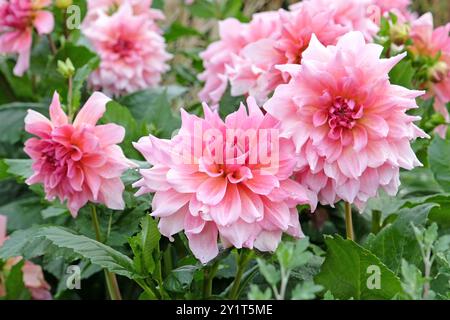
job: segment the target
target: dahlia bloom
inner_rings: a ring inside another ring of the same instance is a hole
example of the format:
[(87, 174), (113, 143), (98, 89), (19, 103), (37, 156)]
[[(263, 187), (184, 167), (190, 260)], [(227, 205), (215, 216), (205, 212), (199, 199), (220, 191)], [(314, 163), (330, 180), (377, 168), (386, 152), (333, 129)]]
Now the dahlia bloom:
[(145, 15), (134, 15), (132, 8), (127, 2), (119, 7), (118, 11), (110, 16), (103, 12), (99, 12), (99, 18), (81, 29), (101, 59), (100, 67), (90, 76), (90, 85), (97, 90), (101, 90), (109, 95), (117, 96), (157, 86), (161, 80), (161, 75), (170, 68), (166, 63), (172, 56), (166, 52), (164, 38), (155, 29), (154, 22)]
[(268, 96), (279, 85), (288, 82), (290, 76), (275, 67), (282, 64), (300, 64), (303, 52), (308, 46), (313, 33), (325, 44), (335, 44), (338, 38), (346, 33), (346, 28), (333, 22), (334, 13), (330, 10), (326, 11), (319, 10), (310, 3), (305, 3), (301, 8), (292, 12), (281, 10), (277, 13), (279, 24), (279, 32), (277, 36), (273, 36), (274, 32), (270, 31), (269, 36), (249, 44), (242, 49), (239, 56), (235, 57), (233, 63), (228, 67), (232, 96), (247, 95), (255, 97), (259, 103), (266, 101)]
[(47, 200), (52, 201), (58, 198), (62, 202), (67, 200), (69, 209), (73, 217), (77, 216), (78, 212), (88, 201), (105, 204), (109, 209), (124, 210), (124, 204), (122, 197), (124, 186), (121, 180), (121, 174), (133, 164), (126, 159), (121, 149), (117, 144), (122, 143), (126, 130), (122, 127), (114, 124), (96, 125), (97, 121), (102, 117), (106, 109), (106, 104), (111, 100), (101, 93), (94, 93), (79, 112), (74, 122), (71, 123), (61, 107), (58, 94), (55, 93), (50, 108), (50, 120), (33, 110), (29, 110), (25, 120), (25, 131), (38, 137), (29, 139), (25, 144), (25, 151), (33, 161), (34, 174), (25, 182), (30, 185), (40, 183), (44, 185)]
[(205, 104), (204, 108), (205, 118), (199, 118), (182, 111), (182, 127), (177, 135), (171, 140), (161, 140), (152, 136), (142, 138), (135, 146), (154, 167), (141, 170), (143, 178), (133, 186), (140, 188), (138, 195), (154, 192), (152, 216), (159, 217), (159, 229), (163, 235), (173, 240), (172, 236), (184, 230), (193, 253), (202, 263), (206, 263), (218, 255), (218, 236), (225, 247), (233, 246), (237, 248), (256, 248), (262, 251), (275, 251), (284, 232), (296, 237), (302, 237), (296, 205), (308, 203), (315, 209), (317, 199), (315, 194), (290, 178), (297, 163), (293, 141), (278, 136), (278, 128), (279, 122), (269, 115), (264, 115), (252, 97), (247, 100), (249, 114), (242, 104), (240, 109), (223, 120)]
[(18, 54), (18, 59), (14, 71), (15, 76), (22, 76), (29, 67), (32, 44), (33, 28), (36, 29), (39, 35), (51, 33), (54, 27), (54, 20), (53, 16), (50, 12), (43, 9), (51, 4), (51, 0), (0, 0), (0, 54)]
[(383, 47), (375, 44), (366, 44), (363, 33), (352, 31), (341, 38), (335, 46), (324, 47), (314, 35), (308, 49), (304, 52), (302, 65), (287, 65), (279, 67), (291, 74), (293, 80), (288, 84), (279, 86), (272, 97), (264, 106), (268, 113), (281, 121), (282, 136), (293, 139), (302, 162), (298, 167), (297, 180), (317, 193), (322, 204), (332, 205), (341, 199), (357, 205), (362, 209), (368, 198), (376, 196), (379, 188), (385, 189), (388, 194), (395, 195), (399, 185), (399, 168), (410, 170), (421, 165), (410, 146), (410, 140), (428, 136), (412, 122), (421, 118), (407, 115), (405, 111), (417, 107), (415, 98), (424, 93), (390, 84), (388, 73), (407, 53), (388, 59), (380, 59)]
[[(205, 51), (200, 54), (204, 64), (205, 71), (199, 75), (199, 80), (205, 81), (204, 87), (199, 94), (200, 100), (217, 104), (227, 89), (229, 78), (229, 72), (233, 63), (240, 63), (240, 54), (244, 47), (259, 40), (265, 39), (268, 40), (277, 36), (279, 28), (279, 18), (277, 12), (267, 12), (254, 15), (251, 23), (241, 23), (237, 19), (231, 18), (219, 22), (219, 28), (220, 40), (212, 43)], [(235, 85), (232, 89), (234, 95), (240, 95), (241, 87), (247, 86), (245, 77), (241, 76), (239, 79), (235, 79)], [(253, 78), (249, 80), (254, 82), (253, 70), (249, 70)]]
[(155, 22), (157, 20), (162, 20), (165, 18), (163, 13), (160, 10), (151, 8), (153, 0), (88, 0), (88, 10), (87, 15), (83, 22), (84, 26), (87, 27), (91, 23), (95, 21), (102, 14), (100, 13), (111, 15), (118, 11), (122, 5), (130, 5), (132, 9), (134, 15), (145, 15), (149, 19), (150, 19), (156, 31), (160, 32), (159, 28)]
[(379, 7), (383, 15), (390, 12), (399, 13), (403, 15), (410, 15), (409, 8), (411, 4), (411, 0), (373, 0), (373, 4)]
[[(23, 279), (25, 286), (30, 292), (31, 295), (34, 300), (51, 300), (50, 285), (45, 281), (43, 272), (40, 266), (36, 265), (29, 261), (25, 261), (24, 265), (22, 268), (23, 275)], [(0, 268), (0, 298), (5, 296), (7, 292), (2, 280), (2, 272), (9, 272), (13, 266), (20, 262), (23, 259), (20, 257), (15, 257), (7, 260), (2, 271)], [(0, 248), (6, 239), (7, 239), (6, 234), (7, 217), (0, 214)]]
[(291, 6), (291, 10), (295, 11), (300, 9), (307, 4), (315, 7), (316, 12), (325, 12), (329, 11), (333, 12), (333, 19), (334, 23), (338, 24), (347, 29), (347, 32), (352, 31), (361, 31), (369, 42), (379, 30), (377, 18), (373, 16), (374, 12), (372, 10), (373, 3), (372, 0), (306, 0)]
[[(408, 49), (416, 56), (434, 58), (440, 56), (437, 62), (430, 70), (430, 81), (423, 86), (428, 89), (427, 96), (430, 97), (435, 96), (435, 110), (443, 115), (448, 123), (450, 117), (446, 105), (450, 100), (450, 23), (444, 26), (434, 29), (432, 13), (427, 13), (412, 23), (411, 28), (411, 37), (413, 41), (413, 45)], [(438, 128), (438, 133), (444, 137), (447, 130), (447, 126), (442, 126)]]

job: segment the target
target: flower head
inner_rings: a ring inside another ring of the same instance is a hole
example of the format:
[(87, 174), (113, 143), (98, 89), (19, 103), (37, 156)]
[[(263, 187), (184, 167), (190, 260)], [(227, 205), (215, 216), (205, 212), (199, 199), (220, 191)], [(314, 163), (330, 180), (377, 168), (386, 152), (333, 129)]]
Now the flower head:
[(127, 5), (131, 6), (134, 15), (144, 15), (149, 19), (153, 26), (156, 31), (160, 32), (160, 29), (155, 22), (158, 20), (162, 20), (165, 18), (163, 13), (160, 10), (151, 8), (153, 0), (88, 0), (88, 10), (87, 15), (82, 24), (86, 27), (91, 23), (98, 19), (102, 14), (112, 15), (118, 11), (122, 5)]
[(35, 28), (39, 34), (48, 34), (54, 29), (54, 20), (53, 16), (50, 12), (43, 9), (51, 4), (51, 0), (9, 0), (11, 1), (0, 0), (0, 53), (7, 54), (15, 53), (19, 55), (17, 63), (14, 69), (14, 74), (21, 77), (29, 67), (31, 50), (32, 44), (33, 28)]
[(33, 161), (34, 174), (26, 182), (30, 185), (43, 183), (47, 198), (50, 202), (57, 198), (62, 202), (67, 200), (69, 210), (75, 218), (79, 210), (89, 201), (96, 203), (102, 203), (111, 209), (122, 210), (124, 206), (122, 195), (124, 188), (120, 175), (132, 165), (125, 157), (121, 149), (117, 144), (122, 143), (126, 131), (123, 127), (113, 124), (95, 125), (105, 112), (107, 103), (110, 99), (100, 93), (94, 93), (79, 112), (74, 122), (71, 123), (61, 107), (58, 94), (56, 92), (50, 107), (50, 120), (35, 111), (29, 110), (25, 122), (25, 131), (36, 136), (25, 143), (25, 151)]
[(170, 68), (166, 63), (172, 56), (166, 52), (164, 39), (155, 28), (154, 22), (145, 15), (135, 15), (131, 6), (126, 3), (121, 5), (116, 13), (109, 15), (103, 12), (99, 12), (99, 17), (93, 22), (82, 28), (83, 32), (101, 58), (100, 67), (90, 76), (90, 84), (95, 89), (102, 90), (107, 94), (117, 96), (157, 86), (161, 80), (161, 75)]
[[(34, 300), (51, 300), (50, 285), (45, 281), (43, 272), (40, 266), (36, 265), (29, 261), (25, 261), (24, 265), (22, 268), (23, 276), (23, 280), (26, 288), (30, 291), (31, 295)], [(7, 217), (0, 214), (0, 248), (6, 239), (7, 239), (6, 234)], [(21, 261), (23, 259), (20, 257), (15, 257), (7, 260), (5, 264), (1, 270), (0, 268), (0, 279), (1, 281), (1, 273), (5, 271), (10, 271), (12, 267)], [(4, 284), (0, 281), (0, 297), (4, 297), (7, 293)]]
[(341, 199), (363, 207), (368, 198), (376, 196), (378, 189), (383, 188), (390, 194), (396, 194), (399, 183), (399, 169), (404, 168), (409, 170), (421, 165), (410, 146), (410, 140), (428, 136), (413, 123), (420, 118), (407, 115), (405, 111), (417, 107), (415, 98), (424, 93), (390, 84), (388, 73), (405, 54), (389, 59), (379, 59), (383, 48), (375, 44), (366, 44), (362, 32), (351, 32), (342, 37), (335, 46), (324, 47), (314, 36), (303, 56), (302, 66), (288, 65), (279, 67), (290, 73), (293, 78), (289, 84), (279, 86), (274, 95), (264, 106), (270, 114), (281, 121), (282, 136), (292, 138), (303, 162), (299, 166), (297, 178), (302, 184), (317, 192), (322, 204), (332, 204)]
[[(446, 121), (450, 121), (450, 117), (446, 105), (450, 100), (450, 23), (444, 26), (434, 29), (433, 22), (433, 18), (431, 13), (427, 13), (411, 23), (411, 36), (413, 43), (409, 50), (417, 57), (424, 57), (432, 60), (437, 58), (437, 60), (429, 70), (429, 78), (427, 82), (422, 85), (428, 90), (427, 97), (435, 96), (436, 100), (434, 106), (436, 111), (440, 113), (445, 117)], [(448, 127), (444, 125), (438, 128), (438, 133), (444, 137)]]
[(205, 119), (182, 112), (182, 127), (178, 134), (170, 140), (160, 140), (152, 136), (141, 139), (135, 146), (154, 167), (140, 171), (143, 178), (134, 185), (140, 188), (138, 195), (155, 192), (152, 205), (153, 211), (152, 215), (160, 218), (159, 227), (162, 234), (170, 238), (175, 234), (184, 230), (194, 255), (204, 263), (208, 262), (218, 254), (218, 236), (224, 246), (255, 248), (264, 251), (274, 251), (279, 244), (283, 231), (297, 237), (302, 236), (296, 205), (307, 202), (314, 208), (316, 204), (316, 195), (291, 179), (297, 161), (293, 143), (289, 140), (278, 136), (278, 121), (269, 115), (264, 116), (252, 97), (247, 100), (249, 113), (242, 104), (238, 111), (228, 116), (224, 122), (204, 104)]
[(373, 16), (374, 12), (372, 12), (373, 0), (306, 0), (292, 6), (291, 7), (292, 11), (299, 10), (306, 5), (310, 5), (315, 8), (316, 12), (324, 12), (331, 11), (334, 23), (338, 24), (347, 29), (347, 32), (352, 31), (357, 31), (362, 32), (367, 40), (372, 40), (373, 36), (378, 32), (379, 28), (377, 24), (378, 17)]

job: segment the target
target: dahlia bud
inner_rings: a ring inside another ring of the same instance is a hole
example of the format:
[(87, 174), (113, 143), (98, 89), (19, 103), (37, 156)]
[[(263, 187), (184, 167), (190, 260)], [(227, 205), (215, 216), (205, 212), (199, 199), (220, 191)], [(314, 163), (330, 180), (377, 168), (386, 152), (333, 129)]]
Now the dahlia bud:
[(75, 68), (69, 58), (67, 58), (65, 62), (58, 60), (57, 65), (57, 70), (63, 77), (68, 78), (72, 77), (75, 73)]
[(390, 31), (390, 38), (391, 40), (394, 44), (399, 46), (405, 44), (406, 42), (409, 38), (410, 30), (410, 26), (407, 24), (396, 24), (391, 26)]
[(73, 4), (73, 0), (56, 0), (55, 3), (56, 7), (60, 9), (66, 9)]
[(428, 74), (430, 80), (435, 83), (438, 83), (444, 80), (448, 75), (450, 71), (450, 70), (449, 66), (443, 61), (438, 61), (434, 66), (429, 69)]

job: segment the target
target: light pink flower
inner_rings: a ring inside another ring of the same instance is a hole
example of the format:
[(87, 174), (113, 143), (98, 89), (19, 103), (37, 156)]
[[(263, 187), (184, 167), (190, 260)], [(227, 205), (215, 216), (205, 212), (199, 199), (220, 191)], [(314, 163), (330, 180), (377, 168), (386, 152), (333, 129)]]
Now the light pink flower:
[(84, 27), (88, 27), (88, 25), (98, 19), (102, 14), (106, 14), (111, 15), (118, 11), (121, 6), (126, 5), (130, 5), (132, 9), (134, 15), (145, 15), (150, 21), (155, 31), (160, 32), (160, 29), (156, 23), (157, 20), (163, 20), (165, 17), (161, 10), (151, 8), (153, 0), (88, 0), (88, 11), (86, 17), (83, 22)]
[[(45, 281), (43, 272), (40, 266), (36, 265), (29, 261), (25, 261), (24, 265), (22, 269), (23, 275), (23, 280), (26, 287), (30, 292), (33, 299), (36, 300), (51, 300), (52, 298), (50, 291), (51, 288), (49, 284)], [(23, 257), (15, 257), (7, 260), (1, 271), (0, 269), (0, 297), (3, 297), (7, 294), (6, 289), (2, 281), (2, 271), (10, 271), (12, 267), (21, 261)], [(0, 248), (6, 239), (7, 239), (6, 234), (7, 217), (0, 214)]]
[(282, 122), (282, 137), (292, 138), (303, 162), (299, 164), (298, 181), (318, 193), (320, 202), (332, 205), (341, 199), (357, 205), (362, 208), (368, 199), (376, 196), (379, 188), (383, 188), (391, 195), (395, 195), (399, 185), (399, 168), (410, 170), (421, 165), (410, 146), (410, 141), (418, 137), (428, 137), (413, 122), (421, 118), (407, 115), (405, 111), (417, 107), (415, 98), (424, 93), (390, 84), (388, 73), (406, 54), (400, 55), (390, 59), (380, 59), (383, 47), (375, 44), (366, 44), (362, 32), (351, 32), (342, 37), (336, 45), (325, 47), (314, 36), (303, 56), (302, 65), (290, 65), (282, 66), (283, 70), (290, 73), (293, 78), (289, 84), (279, 86), (272, 97), (264, 106), (269, 113)]
[(50, 12), (43, 9), (51, 4), (51, 0), (0, 0), (0, 54), (18, 54), (18, 58), (17, 63), (14, 69), (15, 76), (22, 76), (29, 67), (32, 44), (33, 28), (37, 30), (38, 34), (49, 34), (54, 29), (54, 20), (53, 16)]
[[(144, 178), (133, 185), (140, 188), (138, 195), (154, 192), (152, 215), (160, 218), (159, 227), (162, 234), (173, 240), (172, 236), (184, 230), (193, 253), (202, 263), (206, 263), (218, 255), (218, 236), (225, 247), (232, 246), (239, 248), (256, 248), (263, 251), (274, 251), (278, 245), (284, 232), (296, 237), (302, 237), (296, 205), (308, 202), (314, 209), (316, 204), (316, 195), (290, 178), (297, 163), (294, 146), (291, 140), (278, 137), (278, 122), (269, 115), (264, 115), (252, 97), (247, 100), (249, 111), (242, 104), (238, 111), (228, 116), (224, 122), (204, 104), (205, 119), (182, 112), (182, 128), (172, 140), (160, 140), (152, 136), (142, 138), (135, 146), (154, 167), (140, 171)], [(271, 161), (267, 161), (264, 156), (269, 155)]]
[(57, 197), (62, 202), (67, 200), (69, 209), (73, 217), (77, 216), (78, 212), (88, 201), (105, 204), (108, 208), (118, 210), (124, 209), (124, 202), (122, 198), (124, 186), (121, 180), (121, 174), (132, 165), (125, 157), (121, 149), (117, 144), (123, 141), (125, 134), (125, 128), (114, 124), (96, 125), (97, 121), (102, 117), (106, 109), (106, 105), (111, 99), (100, 93), (96, 92), (90, 98), (78, 114), (74, 122), (70, 123), (68, 118), (61, 108), (58, 95), (56, 92), (50, 107), (50, 120), (33, 110), (29, 110), (25, 122), (25, 130), (38, 137), (29, 139), (25, 144), (25, 151), (33, 161), (34, 174), (26, 182), (30, 185), (40, 183), (44, 185), (47, 200), (52, 201)]
[(290, 7), (293, 11), (301, 9), (304, 5), (308, 4), (315, 7), (316, 12), (321, 12), (333, 11), (333, 22), (344, 27), (349, 31), (358, 31), (362, 32), (367, 40), (372, 40), (373, 36), (378, 32), (379, 28), (377, 24), (378, 17), (374, 17), (372, 8), (373, 4), (372, 0), (305, 0)]
[(97, 90), (101, 90), (107, 94), (117, 96), (149, 88), (155, 87), (160, 83), (162, 74), (170, 68), (166, 63), (172, 56), (166, 52), (164, 38), (154, 28), (154, 23), (145, 15), (134, 15), (131, 6), (125, 3), (111, 16), (99, 11), (99, 17), (87, 26), (81, 29), (101, 59), (100, 67), (90, 76), (90, 85)]
[(303, 52), (308, 46), (313, 33), (325, 44), (335, 44), (338, 38), (346, 32), (346, 28), (333, 22), (333, 11), (318, 10), (310, 3), (306, 3), (299, 9), (292, 12), (281, 10), (277, 13), (279, 31), (278, 35), (272, 30), (268, 35), (260, 40), (252, 42), (243, 48), (238, 56), (234, 57), (233, 62), (228, 68), (232, 96), (247, 95), (255, 97), (259, 103), (266, 101), (270, 93), (274, 91), (277, 86), (283, 83), (287, 83), (290, 78), (288, 74), (282, 72), (276, 68), (277, 65), (291, 63), (300, 64)]
[[(231, 64), (233, 55), (238, 55), (242, 48), (249, 43), (248, 34), (250, 28), (248, 24), (244, 24), (233, 18), (230, 18), (219, 22), (219, 28), (220, 40), (210, 44), (206, 50), (200, 54), (206, 71), (199, 75), (200, 81), (205, 81), (205, 85), (199, 94), (199, 98), (203, 101), (212, 102), (214, 105), (218, 103), (227, 89), (228, 82), (227, 65)], [(255, 32), (266, 30), (258, 28)]]
[(411, 0), (373, 0), (373, 4), (379, 7), (381, 11), (381, 14), (384, 15), (389, 12), (398, 13), (402, 14), (404, 16), (408, 16), (411, 14), (409, 10), (409, 6), (411, 5)]
[[(433, 18), (431, 13), (427, 13), (411, 23), (411, 37), (414, 43), (410, 48), (411, 52), (417, 56), (432, 58), (439, 57), (438, 61), (430, 70), (430, 80), (423, 86), (428, 90), (427, 95), (428, 98), (435, 96), (435, 110), (443, 114), (447, 122), (450, 121), (450, 117), (446, 105), (450, 100), (450, 23), (444, 26), (434, 29), (433, 22)], [(438, 128), (438, 132), (443, 138), (447, 130), (447, 126), (442, 126)]]

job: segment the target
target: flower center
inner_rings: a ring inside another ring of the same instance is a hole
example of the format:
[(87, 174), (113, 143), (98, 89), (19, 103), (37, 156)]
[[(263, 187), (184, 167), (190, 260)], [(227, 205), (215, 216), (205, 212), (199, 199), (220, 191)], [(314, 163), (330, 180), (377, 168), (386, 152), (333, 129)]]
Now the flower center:
[(356, 125), (356, 120), (361, 118), (363, 114), (363, 107), (355, 102), (354, 100), (337, 97), (330, 108), (329, 113), (328, 122), (331, 129), (343, 128), (347, 129), (351, 129)]
[(113, 49), (114, 52), (123, 56), (127, 55), (129, 52), (133, 50), (134, 46), (133, 42), (129, 41), (130, 40), (119, 39), (114, 45), (112, 49)]

